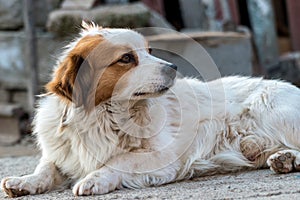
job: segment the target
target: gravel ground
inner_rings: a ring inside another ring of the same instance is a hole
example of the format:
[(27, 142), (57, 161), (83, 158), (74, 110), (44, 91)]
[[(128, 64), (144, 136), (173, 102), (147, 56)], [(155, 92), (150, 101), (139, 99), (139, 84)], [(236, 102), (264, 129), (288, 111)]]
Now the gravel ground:
[[(223, 175), (209, 176), (181, 182), (170, 184), (155, 188), (150, 188), (138, 190), (131, 190), (127, 189), (116, 191), (106, 195), (87, 197), (74, 197), (70, 189), (59, 192), (51, 192), (46, 194), (22, 197), (16, 199), (31, 199), (60, 199), (69, 200), (74, 199), (78, 200), (85, 199), (164, 199), (247, 199), (300, 199), (300, 190), (299, 186), (300, 182), (300, 173), (294, 173), (278, 175), (275, 174), (269, 170), (260, 170), (256, 171), (245, 172)], [(6, 176), (27, 174), (33, 172), (34, 169), (38, 161), (38, 156), (22, 156), (24, 157), (6, 158), (0, 158), (0, 177), (1, 179)], [(4, 199), (6, 195), (2, 192), (0, 192), (0, 199)]]

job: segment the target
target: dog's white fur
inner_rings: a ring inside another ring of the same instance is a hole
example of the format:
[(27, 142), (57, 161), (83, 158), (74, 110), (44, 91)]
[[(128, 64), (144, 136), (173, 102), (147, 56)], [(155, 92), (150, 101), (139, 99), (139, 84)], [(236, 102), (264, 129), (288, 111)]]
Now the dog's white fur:
[[(73, 194), (78, 195), (103, 194), (122, 187), (137, 188), (159, 185), (196, 176), (230, 172), (246, 169), (254, 169), (269, 166), (276, 172), (289, 172), (297, 168), (300, 160), (299, 152), (300, 142), (300, 90), (288, 83), (279, 81), (236, 76), (224, 78), (207, 83), (188, 78), (180, 79), (164, 94), (156, 94), (155, 90), (165, 83), (166, 75), (161, 73), (162, 66), (170, 64), (152, 56), (146, 51), (146, 43), (142, 36), (130, 30), (118, 29), (104, 29), (84, 24), (86, 28), (78, 39), (69, 45), (61, 60), (65, 58), (82, 38), (92, 35), (101, 35), (109, 42), (118, 45), (126, 45), (136, 50), (139, 64), (127, 73), (118, 83), (121, 89), (116, 90), (109, 101), (102, 102), (89, 112), (82, 106), (77, 106), (54, 94), (47, 95), (40, 101), (34, 123), (34, 131), (42, 151), (42, 158), (34, 174), (21, 177), (10, 177), (2, 180), (2, 187), (9, 196), (43, 193), (67, 182), (73, 184)], [(133, 98), (133, 92), (152, 93), (145, 97)]]

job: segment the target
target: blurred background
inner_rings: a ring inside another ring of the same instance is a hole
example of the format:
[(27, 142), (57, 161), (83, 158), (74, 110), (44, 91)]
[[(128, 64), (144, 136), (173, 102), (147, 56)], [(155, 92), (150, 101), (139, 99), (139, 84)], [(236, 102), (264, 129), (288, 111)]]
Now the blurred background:
[[(234, 75), (262, 76), (267, 78), (287, 80), (300, 87), (300, 0), (290, 0), (83, 0), (0, 0), (0, 157), (7, 156), (30, 155), (36, 153), (30, 134), (31, 130), (30, 124), (33, 114), (36, 99), (35, 95), (43, 92), (43, 85), (49, 80), (52, 69), (61, 50), (79, 32), (82, 19), (89, 21), (91, 20), (104, 27), (123, 27), (127, 28), (158, 27), (176, 31), (184, 34), (203, 46), (219, 69), (221, 76)], [(153, 46), (158, 46), (164, 49), (177, 49), (180, 54), (154, 49), (153, 54), (176, 64), (183, 75), (200, 77), (185, 57), (192, 57), (194, 65), (198, 65), (202, 68), (208, 68), (212, 65), (199, 58), (198, 52), (194, 51), (193, 43), (181, 35), (175, 35), (159, 29), (143, 29), (142, 34), (144, 34)]]

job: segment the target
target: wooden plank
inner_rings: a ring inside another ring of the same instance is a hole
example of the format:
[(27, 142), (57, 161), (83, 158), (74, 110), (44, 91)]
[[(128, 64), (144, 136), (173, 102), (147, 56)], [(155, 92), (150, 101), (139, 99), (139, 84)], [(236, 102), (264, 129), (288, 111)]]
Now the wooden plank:
[(215, 3), (214, 1), (200, 0), (179, 0), (182, 14), (183, 21), (186, 29), (190, 29), (195, 28), (202, 30), (216, 30), (217, 26), (215, 18), (216, 15), (215, 10)]
[(178, 71), (181, 75), (195, 77), (205, 80), (213, 80), (221, 76), (234, 75), (232, 74), (246, 75), (248, 76), (252, 74), (252, 57), (251, 38), (249, 34), (214, 32), (194, 32), (196, 33), (180, 34), (167, 34), (156, 36), (146, 37), (149, 39), (149, 43), (153, 50), (152, 54), (173, 63), (178, 66)]
[(275, 26), (274, 13), (271, 0), (252, 0), (247, 2), (250, 20), (252, 26), (255, 46), (256, 48), (259, 61), (260, 64), (263, 68), (268, 69), (278, 62), (279, 55), (278, 48), (277, 38)]
[(228, 0), (229, 7), (231, 12), (231, 19), (234, 23), (235, 25), (239, 25), (240, 23), (240, 17), (238, 8), (238, 4), (237, 0)]
[(164, 7), (163, 0), (142, 0), (143, 3), (152, 9), (156, 11), (160, 14), (164, 16), (165, 16)]
[(300, 49), (300, 20), (299, 13), (298, 13), (300, 10), (300, 1), (298, 0), (290, 0), (286, 1), (287, 5), (289, 21), (290, 30), (291, 32), (292, 46), (294, 51), (299, 51)]
[(158, 35), (150, 36), (147, 37), (147, 40), (152, 41), (156, 41), (163, 40), (167, 41), (174, 40), (190, 40), (191, 38), (196, 39), (214, 38), (225, 39), (225, 40), (229, 38), (234, 39), (247, 38), (251, 37), (250, 35), (242, 33), (234, 32), (209, 32), (205, 31), (207, 32), (189, 32), (182, 34), (170, 33)]
[(23, 12), (24, 18), (24, 22), (26, 37), (26, 44), (25, 48), (26, 59), (25, 61), (26, 65), (26, 69), (29, 76), (28, 90), (29, 110), (33, 111), (35, 103), (36, 97), (39, 93), (38, 88), (39, 84), (38, 75), (38, 67), (37, 62), (38, 64), (37, 47), (37, 42), (35, 28), (35, 1), (33, 0), (24, 0), (23, 3), (24, 8)]

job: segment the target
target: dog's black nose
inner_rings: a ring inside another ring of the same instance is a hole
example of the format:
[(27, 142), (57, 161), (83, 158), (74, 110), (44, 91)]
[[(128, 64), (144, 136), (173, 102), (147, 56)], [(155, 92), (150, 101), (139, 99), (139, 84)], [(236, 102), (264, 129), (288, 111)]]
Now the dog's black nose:
[(173, 64), (171, 64), (167, 67), (173, 68), (171, 69), (177, 70), (177, 66)]
[(169, 64), (171, 65), (166, 65), (162, 67), (161, 71), (163, 75), (169, 77), (170, 79), (174, 79), (176, 76), (176, 74), (177, 66), (173, 64)]

